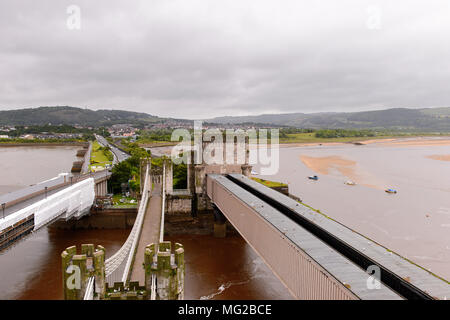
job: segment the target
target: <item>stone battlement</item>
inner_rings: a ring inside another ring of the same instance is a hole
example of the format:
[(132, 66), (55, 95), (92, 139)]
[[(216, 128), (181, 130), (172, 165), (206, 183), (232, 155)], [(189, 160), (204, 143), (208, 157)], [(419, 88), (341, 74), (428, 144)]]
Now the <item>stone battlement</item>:
[(65, 300), (82, 300), (85, 293), (88, 280), (91, 277), (95, 277), (95, 295), (100, 299), (104, 298), (105, 294), (105, 248), (99, 245), (95, 248), (93, 244), (81, 244), (81, 254), (77, 254), (77, 250), (76, 246), (72, 246), (63, 251), (61, 255), (62, 260), (63, 280), (64, 296)]
[(185, 274), (184, 249), (182, 245), (176, 242), (173, 254), (170, 241), (159, 242), (158, 249), (155, 244), (148, 245), (145, 250), (144, 266), (145, 272), (145, 286), (148, 292), (151, 292), (152, 282), (152, 278), (156, 278), (156, 300), (182, 300), (184, 297), (184, 278)]
[(143, 286), (135, 280), (128, 283), (116, 282), (111, 286), (105, 281), (105, 248), (100, 245), (96, 247), (92, 244), (83, 244), (79, 255), (76, 246), (72, 246), (63, 251), (61, 255), (62, 261), (64, 296), (65, 300), (82, 300), (85, 295), (90, 277), (94, 277), (94, 299), (111, 300), (180, 300), (184, 298), (184, 280), (185, 276), (184, 247), (178, 243), (174, 243), (174, 249), (172, 253), (172, 246), (170, 241), (165, 241), (158, 244), (152, 243), (145, 248), (143, 267), (145, 271), (145, 282)]

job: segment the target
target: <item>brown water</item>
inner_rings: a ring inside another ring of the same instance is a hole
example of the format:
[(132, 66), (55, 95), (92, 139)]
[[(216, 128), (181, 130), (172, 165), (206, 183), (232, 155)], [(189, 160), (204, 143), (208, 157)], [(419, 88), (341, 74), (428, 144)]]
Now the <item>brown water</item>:
[(36, 232), (16, 245), (0, 255), (0, 299), (63, 299), (62, 282), (61, 257), (61, 252), (66, 248), (73, 245), (77, 245), (80, 250), (80, 244), (87, 243), (100, 244), (105, 246), (107, 258), (119, 249), (128, 236), (129, 230), (53, 230), (48, 228), (44, 228)]
[(278, 279), (241, 236), (227, 236), (227, 238), (216, 238), (212, 236), (184, 235), (180, 236), (165, 237), (165, 240), (183, 243), (185, 250), (186, 271), (185, 282), (185, 299), (218, 299), (222, 300), (229, 299), (255, 299), (259, 300), (270, 299), (292, 299), (291, 295)]
[(35, 147), (24, 146), (20, 147), (6, 147), (0, 146), (0, 194), (10, 192), (24, 187), (33, 184), (55, 177), (60, 173), (66, 172), (70, 172), (73, 162), (77, 160), (76, 153), (80, 147), (73, 146)]
[[(303, 201), (342, 223), (438, 274), (450, 280), (450, 161), (445, 161), (450, 153), (450, 144), (429, 143), (411, 144), (406, 142), (401, 144), (381, 143), (360, 146), (349, 144), (280, 148), (280, 168), (278, 174), (261, 177), (288, 183), (290, 192), (301, 197)], [(383, 191), (387, 188), (397, 189), (397, 194), (388, 194)], [(320, 177), (318, 181), (308, 180), (307, 176), (316, 174)], [(356, 182), (357, 186), (348, 186), (343, 183), (348, 179)], [(254, 167), (258, 173), (260, 168)]]
[[(251, 248), (239, 236), (217, 239), (211, 236), (192, 235), (166, 239), (181, 242), (186, 248), (186, 284), (185, 299), (291, 299), (290, 294)], [(105, 246), (107, 258), (120, 248), (131, 230), (57, 230), (49, 228), (42, 228), (8, 250), (0, 253), (0, 299), (63, 299), (60, 254), (67, 247), (84, 243), (100, 244)], [(69, 170), (75, 157), (75, 148), (70, 147), (40, 148), (0, 148), (0, 175), (7, 178), (0, 180), (0, 187), (6, 192), (34, 183), (51, 178), (62, 172)]]

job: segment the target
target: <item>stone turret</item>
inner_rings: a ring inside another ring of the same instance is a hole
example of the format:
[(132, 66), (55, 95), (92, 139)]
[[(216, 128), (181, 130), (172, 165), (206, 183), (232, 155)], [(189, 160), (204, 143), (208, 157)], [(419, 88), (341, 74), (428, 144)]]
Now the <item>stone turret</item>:
[(93, 244), (83, 244), (81, 247), (81, 254), (77, 254), (76, 246), (72, 246), (63, 251), (61, 255), (62, 260), (62, 264), (64, 296), (65, 300), (79, 300), (83, 299), (85, 293), (88, 280), (91, 277), (95, 277), (95, 293), (96, 297), (102, 299), (105, 295), (105, 248), (99, 245), (95, 248)]
[(95, 280), (94, 285), (95, 290), (94, 299), (119, 300), (143, 300), (152, 298), (152, 279), (154, 279), (155, 288), (154, 297), (158, 300), (180, 300), (184, 298), (184, 283), (185, 273), (184, 250), (183, 246), (178, 243), (174, 243), (174, 250), (172, 253), (172, 246), (170, 241), (165, 241), (158, 244), (151, 244), (146, 247), (145, 252), (136, 254), (144, 254), (145, 283), (142, 285), (135, 281), (131, 281), (125, 285), (123, 282), (116, 282), (108, 285), (105, 280), (105, 249), (101, 245), (96, 248), (91, 244), (83, 244), (81, 247), (81, 254), (77, 254), (77, 250), (75, 246), (69, 247), (61, 253), (62, 260), (64, 299), (69, 300), (82, 300), (84, 297), (89, 278), (94, 277)]
[(144, 263), (145, 273), (145, 283), (146, 291), (151, 294), (152, 288), (152, 279), (156, 279), (156, 289), (155, 296), (157, 300), (180, 300), (184, 298), (184, 278), (185, 274), (184, 257), (184, 249), (182, 245), (176, 242), (173, 254), (171, 250), (171, 244), (168, 240), (163, 242), (159, 243), (159, 251), (156, 252), (156, 244), (151, 244), (146, 247)]

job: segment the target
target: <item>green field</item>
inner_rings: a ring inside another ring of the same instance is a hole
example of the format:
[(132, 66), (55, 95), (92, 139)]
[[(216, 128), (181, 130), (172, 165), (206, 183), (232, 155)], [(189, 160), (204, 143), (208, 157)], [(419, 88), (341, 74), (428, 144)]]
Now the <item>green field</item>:
[[(402, 132), (386, 130), (352, 129), (308, 129), (282, 128), (279, 132), (279, 142), (282, 144), (301, 143), (329, 143), (333, 142), (340, 143), (352, 143), (375, 139), (401, 138), (414, 137), (439, 136), (448, 135), (447, 133), (413, 132)], [(166, 132), (162, 133), (157, 132), (150, 134), (148, 133), (138, 138), (136, 142), (139, 146), (152, 147), (176, 145), (179, 142), (170, 142)], [(126, 140), (123, 140), (124, 145), (128, 143)], [(268, 136), (268, 142), (270, 142), (270, 136)]]
[(371, 137), (350, 137), (328, 138), (320, 138), (316, 137), (314, 132), (312, 133), (290, 133), (285, 135), (288, 137), (280, 137), (280, 143), (316, 143), (339, 142), (354, 142), (367, 140), (374, 139), (380, 139), (391, 138), (394, 136), (388, 135), (383, 135)]
[(107, 164), (111, 165), (112, 163), (112, 155), (110, 151), (101, 146), (98, 142), (99, 141), (94, 141), (93, 143), (91, 157), (90, 164), (90, 168), (93, 166), (98, 167), (102, 167), (104, 168)]
[(426, 137), (443, 136), (442, 134), (418, 133), (393, 133), (391, 134), (387, 133), (374, 136), (352, 137), (323, 138), (316, 137), (314, 132), (310, 133), (290, 133), (286, 134), (286, 137), (280, 137), (279, 140), (280, 143), (322, 143), (339, 142), (343, 143), (350, 142), (355, 142), (369, 140), (395, 138), (422, 137)]

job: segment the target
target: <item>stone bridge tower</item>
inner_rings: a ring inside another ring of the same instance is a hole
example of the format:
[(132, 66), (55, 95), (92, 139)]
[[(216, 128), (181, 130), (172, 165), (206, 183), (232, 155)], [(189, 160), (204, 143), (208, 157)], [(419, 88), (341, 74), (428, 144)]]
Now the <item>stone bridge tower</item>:
[[(203, 142), (202, 150), (214, 149), (212, 153), (217, 152), (222, 152), (223, 163), (208, 163), (203, 156), (201, 164), (196, 164), (194, 160), (195, 155), (192, 151), (192, 159), (190, 167), (190, 190), (193, 197), (192, 204), (192, 214), (195, 216), (199, 211), (210, 210), (214, 210), (206, 194), (206, 176), (209, 174), (223, 174), (238, 173), (246, 176), (250, 176), (252, 167), (249, 164), (249, 148), (248, 137), (245, 137), (244, 143), (239, 145), (236, 141), (233, 143), (223, 144), (223, 147), (214, 147), (215, 141)], [(242, 155), (238, 155), (240, 151)]]
[[(196, 217), (199, 212), (213, 212), (213, 207), (206, 193), (206, 178), (208, 174), (224, 174), (236, 173), (250, 176), (252, 167), (249, 163), (249, 140), (248, 136), (242, 136), (240, 142), (237, 138), (233, 143), (215, 143), (213, 138), (212, 141), (203, 141), (200, 148), (189, 151), (190, 162), (187, 166), (187, 190), (173, 190), (173, 164), (171, 159), (165, 159), (164, 161), (166, 201), (167, 203), (166, 208), (169, 213), (175, 213), (190, 211), (193, 217)], [(210, 155), (218, 161), (212, 161), (207, 155)], [(188, 201), (190, 202), (190, 208), (185, 208)], [(198, 153), (201, 153), (201, 157), (198, 157)]]

